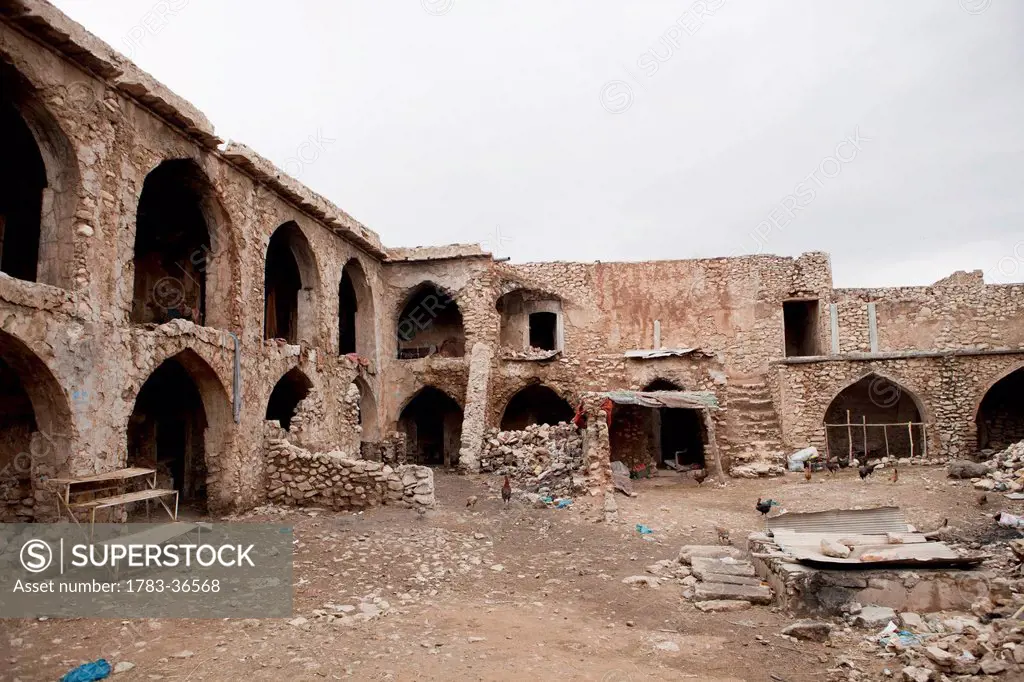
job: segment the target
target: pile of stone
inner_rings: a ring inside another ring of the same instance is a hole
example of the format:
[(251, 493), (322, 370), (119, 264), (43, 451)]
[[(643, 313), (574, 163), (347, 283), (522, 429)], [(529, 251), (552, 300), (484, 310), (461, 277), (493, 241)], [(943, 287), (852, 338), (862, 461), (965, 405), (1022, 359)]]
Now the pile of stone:
[(560, 352), (556, 350), (544, 349), (532, 346), (526, 349), (520, 350), (508, 347), (502, 347), (500, 353), (501, 358), (505, 360), (544, 360), (552, 358)]
[(935, 613), (923, 614), (904, 612), (891, 622), (895, 625), (868, 638), (885, 648), (881, 656), (891, 656), (902, 665), (902, 675), (904, 680), (925, 680), (962, 679), (981, 674), (995, 676), (1006, 674), (1006, 679), (1020, 679), (1024, 671), (1024, 622), (1011, 617), (1024, 602), (1019, 592), (1012, 592), (1007, 581), (1002, 592), (996, 590), (986, 599), (975, 603), (970, 614)]
[(504, 431), (490, 430), (486, 433), (481, 460), (480, 470), (508, 476), (515, 481), (515, 487), (544, 496), (570, 497), (588, 489), (583, 464), (583, 449), (582, 436), (573, 424), (561, 423), (557, 425), (531, 425), (521, 431)]
[(268, 438), (265, 443), (267, 494), (271, 502), (296, 506), (313, 506), (336, 510), (360, 509), (388, 504), (431, 509), (435, 504), (433, 472), (427, 467), (412, 465), (393, 467), (383, 463), (354, 459), (339, 451), (324, 453), (311, 453), (280, 438)]
[(731, 467), (729, 471), (730, 476), (736, 478), (764, 478), (781, 476), (785, 474), (785, 467), (777, 464), (770, 464), (766, 462), (757, 462), (752, 464), (743, 464)]
[(1024, 441), (1020, 441), (997, 453), (993, 453), (986, 463), (959, 460), (950, 464), (949, 475), (955, 478), (971, 478), (974, 486), (977, 490), (1004, 492), (1024, 492)]

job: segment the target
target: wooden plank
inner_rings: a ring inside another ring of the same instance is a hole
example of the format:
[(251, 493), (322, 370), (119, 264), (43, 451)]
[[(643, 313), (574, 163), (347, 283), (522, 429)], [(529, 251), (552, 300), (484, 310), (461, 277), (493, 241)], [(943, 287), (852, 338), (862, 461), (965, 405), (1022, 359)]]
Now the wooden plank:
[(155, 469), (143, 468), (127, 468), (104, 473), (75, 478), (56, 478), (48, 479), (50, 483), (54, 483), (64, 485), (69, 485), (111, 481), (120, 481), (145, 476), (155, 473)]
[(197, 528), (196, 524), (181, 522), (174, 522), (122, 537), (102, 541), (95, 543), (101, 545), (151, 544), (162, 544), (169, 540), (186, 534)]
[(178, 491), (163, 489), (148, 489), (105, 498), (100, 498), (81, 502), (73, 503), (69, 506), (74, 509), (100, 509), (150, 499), (176, 495)]

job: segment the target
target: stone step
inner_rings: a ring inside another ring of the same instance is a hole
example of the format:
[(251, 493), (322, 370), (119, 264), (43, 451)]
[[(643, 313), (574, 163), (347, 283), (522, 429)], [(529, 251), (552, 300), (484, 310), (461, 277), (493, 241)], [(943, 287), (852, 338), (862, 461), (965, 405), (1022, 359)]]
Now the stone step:
[(699, 579), (713, 581), (704, 577), (708, 573), (738, 576), (755, 576), (755, 568), (750, 562), (729, 556), (720, 558), (701, 556), (694, 556), (691, 560), (693, 574)]
[(772, 592), (767, 586), (759, 585), (744, 585), (720, 583), (700, 582), (694, 586), (695, 599), (700, 601), (717, 600), (742, 600), (758, 604), (769, 604), (772, 599)]
[(694, 558), (715, 558), (720, 559), (726, 557), (730, 557), (734, 559), (742, 559), (746, 556), (744, 552), (738, 548), (725, 545), (684, 545), (680, 550), (677, 560), (680, 563), (689, 565)]
[(763, 581), (758, 578), (754, 577), (709, 573), (705, 573), (703, 577), (704, 581), (710, 583), (717, 583), (743, 585), (757, 586), (761, 585)]

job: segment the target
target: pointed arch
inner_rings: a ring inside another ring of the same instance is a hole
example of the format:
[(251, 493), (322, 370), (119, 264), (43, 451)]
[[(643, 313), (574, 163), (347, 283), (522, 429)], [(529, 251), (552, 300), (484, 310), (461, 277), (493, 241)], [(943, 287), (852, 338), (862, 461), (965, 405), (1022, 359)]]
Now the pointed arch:
[(575, 413), (569, 402), (548, 386), (541, 383), (533, 383), (524, 387), (512, 396), (506, 404), (500, 422), (500, 430), (505, 431), (523, 430), (527, 426), (537, 424), (547, 424), (551, 425), (571, 421)]
[(281, 377), (274, 387), (269, 398), (265, 415), (265, 420), (277, 420), (283, 429), (289, 430), (298, 404), (308, 396), (313, 386), (312, 382), (304, 372), (297, 367), (293, 367)]
[(127, 466), (154, 468), (164, 485), (178, 490), (181, 502), (203, 512), (210, 508), (224, 508), (230, 505), (231, 490), (219, 473), (227, 468), (223, 462), (232, 421), (231, 401), (218, 376), (209, 364), (192, 349), (185, 349), (165, 359), (157, 366), (138, 390), (127, 428)]
[(409, 459), (416, 463), (434, 466), (443, 465), (448, 467), (455, 466), (458, 462), (463, 416), (462, 408), (457, 401), (439, 388), (432, 386), (425, 386), (407, 401), (400, 412), (399, 427), (406, 434)]
[[(925, 431), (922, 425), (928, 418), (920, 398), (898, 380), (872, 370), (848, 384), (834, 396), (825, 412), (823, 422), (826, 426), (829, 452), (842, 457), (853, 451), (854, 456), (865, 455), (872, 457), (888, 454), (901, 457), (924, 455), (926, 446)], [(853, 425), (849, 428), (836, 425), (845, 425), (848, 421)]]
[(355, 353), (366, 358), (374, 358), (376, 346), (374, 303), (372, 292), (361, 264), (356, 258), (352, 258), (344, 265), (339, 286), (339, 308), (338, 313), (339, 335), (339, 350), (340, 354)]
[(74, 255), (74, 217), (78, 202), (80, 178), (74, 146), (28, 82), (13, 66), (0, 59), (0, 159), (0, 270), (15, 278), (69, 288), (73, 279)]
[(229, 259), (226, 255), (228, 220), (210, 180), (193, 159), (172, 159), (163, 161), (147, 174), (138, 200), (134, 247), (134, 281), (131, 317), (133, 322), (159, 324), (172, 319), (183, 318), (205, 326), (227, 327), (230, 320), (228, 284), (231, 280)]
[[(0, 502), (12, 502), (0, 505), (0, 521), (17, 521), (44, 520), (55, 511), (46, 496), (35, 496), (44, 480), (60, 475), (69, 475), (74, 429), (70, 406), (63, 390), (45, 362), (16, 336), (0, 330), (0, 446), (0, 470), (7, 473), (8, 486), (0, 490)], [(31, 508), (13, 504), (26, 497), (37, 497), (37, 502)]]
[(291, 343), (314, 343), (317, 324), (317, 306), (319, 287), (319, 272), (314, 253), (306, 236), (296, 222), (290, 221), (278, 227), (269, 240), (265, 260), (264, 339), (282, 338)]
[(1024, 440), (1024, 364), (1020, 364), (1004, 372), (989, 383), (975, 408), (974, 421), (977, 437), (977, 448), (1001, 450), (1016, 442)]
[(461, 310), (452, 295), (434, 282), (426, 281), (412, 288), (404, 298), (396, 321), (397, 355), (398, 359), (411, 359), (437, 355), (448, 357), (461, 357), (465, 355), (465, 335)]

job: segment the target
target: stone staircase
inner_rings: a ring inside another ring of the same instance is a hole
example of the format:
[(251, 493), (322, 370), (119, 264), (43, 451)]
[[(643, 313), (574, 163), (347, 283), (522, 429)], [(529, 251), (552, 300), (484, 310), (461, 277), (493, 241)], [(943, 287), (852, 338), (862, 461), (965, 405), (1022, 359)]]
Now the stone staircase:
[(773, 403), (770, 389), (762, 377), (731, 379), (726, 388), (726, 427), (720, 437), (720, 448), (729, 468), (745, 465), (762, 463), (785, 466), (785, 448), (782, 442), (781, 427)]

